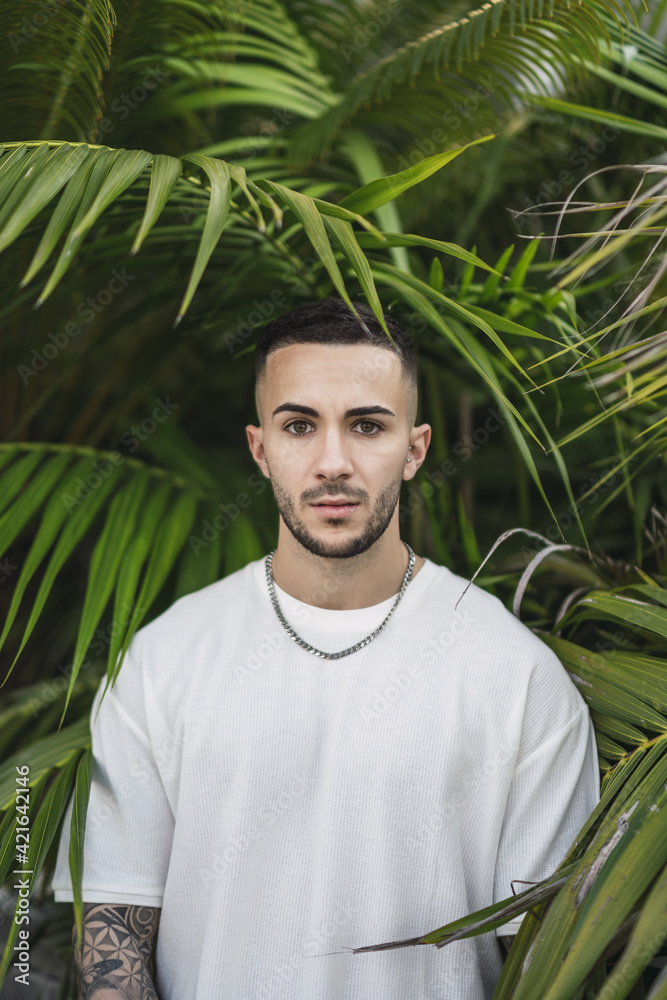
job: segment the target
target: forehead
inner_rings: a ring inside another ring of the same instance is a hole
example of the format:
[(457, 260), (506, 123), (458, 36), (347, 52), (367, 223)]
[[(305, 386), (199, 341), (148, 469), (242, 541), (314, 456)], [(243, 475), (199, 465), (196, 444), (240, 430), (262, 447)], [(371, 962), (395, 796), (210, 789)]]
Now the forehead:
[(364, 398), (363, 403), (382, 403), (381, 397), (396, 400), (406, 393), (400, 359), (393, 351), (367, 344), (304, 344), (288, 345), (277, 349), (268, 355), (266, 363), (266, 389), (272, 400), (278, 395), (301, 402), (305, 393), (322, 401), (324, 397), (340, 400), (341, 406), (352, 398), (373, 392), (373, 398)]

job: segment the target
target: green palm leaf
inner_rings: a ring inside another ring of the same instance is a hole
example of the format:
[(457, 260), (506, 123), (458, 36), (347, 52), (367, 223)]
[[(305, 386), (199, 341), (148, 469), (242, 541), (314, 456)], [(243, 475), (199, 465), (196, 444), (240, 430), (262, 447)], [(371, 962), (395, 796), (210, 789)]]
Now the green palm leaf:
[(341, 200), (340, 205), (353, 211), (364, 215), (392, 201), (405, 191), (430, 176), (469, 148), (492, 139), (495, 135), (486, 135), (455, 149), (429, 157), (414, 165), (398, 173), (373, 180)]
[(201, 240), (191, 275), (174, 324), (179, 324), (192, 298), (206, 266), (219, 240), (225, 225), (230, 205), (231, 191), (229, 169), (226, 162), (191, 153), (188, 159), (206, 172), (211, 186), (211, 196)]
[(102, 213), (137, 177), (151, 161), (151, 154), (141, 151), (115, 150), (101, 155), (94, 165), (92, 173), (74, 220), (74, 224), (66, 238), (57, 261), (38, 300), (39, 305), (48, 298), (68, 268), (87, 234)]
[[(12, 457), (26, 447), (29, 453), (17, 459), (6, 471), (14, 495), (24, 491), (0, 520), (0, 540), (13, 541), (46, 500), (37, 532), (21, 570), (0, 639), (0, 648), (6, 640), (28, 586), (41, 564), (48, 558), (10, 672), (20, 656), (39, 619), (58, 574), (76, 548), (86, 538), (98, 515), (107, 508), (101, 534), (93, 551), (64, 711), (69, 703), (81, 665), (111, 594), (115, 591), (114, 620), (120, 627), (114, 629), (109, 651), (109, 669), (116, 665), (116, 657), (124, 642), (126, 647), (140, 622), (145, 616), (177, 559), (184, 544), (196, 510), (197, 498), (205, 495), (197, 482), (191, 485), (181, 477), (123, 456), (124, 468), (115, 466), (106, 453), (71, 446), (8, 445)], [(137, 596), (139, 574), (148, 558), (148, 565), (139, 593), (139, 605), (128, 620), (128, 612)], [(168, 514), (163, 513), (175, 486), (181, 491)], [(95, 456), (109, 466), (106, 478), (97, 470), (102, 467)], [(72, 459), (82, 450), (89, 455), (71, 466)], [(160, 552), (150, 551), (160, 538)], [(91, 474), (96, 477), (93, 485), (87, 487)]]
[[(67, 181), (62, 195), (45, 229), (39, 244), (21, 281), (20, 287), (27, 285), (45, 264), (70, 223), (85, 202), (86, 196), (91, 180), (99, 162), (101, 168), (109, 162), (110, 150), (103, 148), (92, 149), (81, 145), (84, 151), (74, 172)], [(22, 233), (27, 223), (25, 219), (23, 227), (16, 226), (13, 213), (5, 226), (11, 225), (14, 232)], [(7, 202), (13, 206), (14, 212), (20, 216), (21, 204), (12, 198)], [(4, 173), (3, 157), (0, 161), (0, 183)], [(35, 194), (40, 194), (45, 188), (37, 187)]]
[(79, 760), (75, 779), (70, 834), (69, 863), (74, 899), (74, 909), (77, 932), (77, 947), (79, 947), (82, 933), (83, 911), (82, 891), (81, 887), (82, 879), (86, 815), (91, 787), (93, 758), (91, 748), (84, 751)]
[(0, 811), (4, 811), (14, 805), (16, 786), (16, 767), (28, 766), (29, 770), (29, 785), (31, 789), (46, 775), (78, 758), (83, 750), (90, 745), (90, 728), (88, 715), (75, 723), (45, 737), (23, 748), (2, 763), (0, 767)]
[[(60, 492), (55, 489), (42, 514), (38, 529), (28, 554), (23, 563), (0, 639), (0, 648), (2, 648), (21, 604), (26, 588), (60, 532), (63, 525), (68, 519), (68, 510), (63, 501), (63, 495), (73, 495), (78, 482), (82, 481), (91, 470), (91, 459), (82, 459), (73, 468), (69, 474), (62, 482)], [(33, 459), (32, 466), (28, 466), (28, 472), (43, 456), (39, 450), (33, 450), (26, 456)], [(25, 470), (19, 482), (19, 487), (26, 482)]]
[[(116, 664), (109, 658), (109, 670), (105, 692), (114, 681), (122, 664), (122, 660), (136, 632), (150, 607), (156, 598), (182, 550), (195, 518), (197, 507), (195, 498), (187, 493), (178, 497), (170, 510), (161, 520), (153, 542), (138, 598), (136, 609), (123, 640), (121, 660)], [(143, 558), (144, 546), (150, 544), (145, 535), (131, 555), (132, 562), (124, 566), (127, 576), (121, 583), (128, 588), (137, 580), (134, 575)]]
[(665, 867), (649, 892), (640, 914), (622, 954), (604, 983), (602, 989), (605, 1000), (621, 1000), (628, 995), (628, 987), (636, 981), (667, 938), (667, 867)]
[[(42, 304), (53, 292), (74, 259), (84, 239), (105, 211), (116, 205), (150, 165), (151, 177), (146, 203), (130, 253), (136, 254), (172, 197), (189, 189), (205, 198), (205, 218), (190, 276), (174, 325), (178, 324), (187, 310), (225, 228), (230, 210), (233, 180), (250, 205), (261, 233), (267, 228), (257, 202), (270, 206), (277, 223), (282, 219), (276, 197), (295, 214), (343, 300), (352, 305), (329, 242), (321, 215), (361, 224), (382, 244), (385, 238), (360, 213), (345, 204), (335, 204), (302, 193), (266, 178), (251, 181), (241, 167), (198, 153), (187, 154), (182, 160), (205, 173), (209, 184), (205, 190), (195, 177), (181, 178), (180, 160), (139, 151), (87, 147), (87, 153), (79, 152), (71, 172), (45, 185), (39, 173), (30, 187), (31, 205), (45, 209), (59, 190), (63, 191), (21, 282), (22, 288), (39, 272), (63, 238), (60, 253), (36, 304)], [(375, 208), (387, 203), (395, 195), (410, 188), (452, 160), (462, 149), (431, 158), (428, 163), (376, 181), (346, 197)], [(24, 170), (37, 158), (46, 158), (46, 146), (39, 144), (28, 152), (20, 146), (0, 158), (0, 182), (10, 192), (5, 203), (6, 226), (15, 240), (33, 218), (26, 210), (23, 197), (11, 194), (11, 184), (6, 184), (5, 170), (13, 180), (14, 168)], [(346, 243), (350, 260), (364, 290), (371, 279), (358, 248)], [(450, 244), (440, 244), (449, 253), (470, 260), (469, 252)], [(482, 318), (473, 321), (494, 338), (493, 332)], [(418, 237), (407, 237), (406, 245), (416, 245), (423, 241)], [(370, 301), (377, 311), (378, 305), (372, 293)], [(261, 187), (262, 183), (273, 193), (273, 198)], [(12, 158), (22, 153), (17, 165)]]
[[(96, 490), (72, 512), (61, 533), (43, 576), (18, 650), (12, 664), (12, 669), (30, 637), (56, 578), (68, 557), (86, 534), (96, 515), (105, 502), (114, 485), (113, 476), (102, 482)], [(63, 497), (59, 497), (61, 504)]]
[(150, 186), (143, 216), (130, 251), (130, 255), (135, 255), (139, 250), (148, 232), (153, 228), (164, 208), (182, 172), (182, 164), (177, 158), (162, 155), (157, 155), (152, 158)]
[(149, 481), (147, 476), (136, 476), (116, 494), (109, 506), (104, 527), (91, 557), (90, 571), (84, 604), (81, 616), (67, 694), (63, 711), (64, 717), (83, 659), (115, 585), (124, 555), (131, 539)]
[[(19, 828), (17, 811), (13, 800), (10, 806), (6, 808), (0, 826), (0, 884), (4, 884), (16, 864), (16, 854), (17, 842), (16, 833)], [(44, 775), (30, 787), (30, 803), (28, 816), (33, 817), (49, 777), (48, 773)], [(17, 772), (14, 771), (13, 779), (14, 783), (14, 793), (16, 793), (17, 787), (24, 788), (16, 785)]]
[[(37, 875), (43, 867), (45, 856), (59, 829), (63, 813), (71, 792), (78, 762), (78, 754), (70, 759), (62, 768), (51, 783), (39, 806), (33, 821), (30, 826), (30, 839), (26, 869), (30, 872), (22, 881), (26, 882), (29, 895), (33, 892)], [(19, 917), (27, 910), (22, 909), (23, 899), (19, 896), (0, 965), (0, 982), (4, 978), (14, 953), (13, 948), (18, 936), (20, 925)]]
[[(279, 194), (296, 216), (326, 269), (333, 284), (341, 297), (352, 311), (356, 312), (346, 288), (327, 235), (323, 221), (316, 207), (309, 198), (302, 194), (272, 182), (268, 182), (275, 193)], [(387, 333), (385, 322), (380, 320)], [(360, 318), (361, 325), (365, 325)]]
[(594, 1), (574, 8), (565, 0), (552, 0), (546, 13), (544, 3), (527, 5), (519, 0), (493, 0), (458, 21), (448, 22), (396, 49), (354, 80), (336, 107), (312, 122), (304, 124), (295, 135), (293, 148), (300, 163), (310, 162), (328, 149), (343, 125), (353, 121), (362, 111), (387, 101), (397, 104), (396, 91), (419, 83), (421, 90), (438, 94), (439, 108), (453, 106), (460, 98), (462, 73), (469, 87), (479, 84), (491, 74), (493, 103), (507, 108), (526, 91), (526, 76), (531, 80), (531, 94), (543, 92), (553, 86), (561, 87), (582, 71), (583, 59), (599, 60), (599, 38), (608, 32), (602, 15), (629, 16), (630, 6)]
[[(20, 201), (15, 186), (12, 191), (12, 201), (19, 204), (12, 211), (11, 225), (6, 225), (3, 217), (0, 221), (5, 226), (0, 231), (0, 250), (6, 249), (62, 188), (76, 171), (87, 155), (85, 147), (65, 144), (49, 150), (47, 146), (39, 147), (39, 151), (46, 154), (40, 163), (29, 162), (26, 166), (26, 173), (30, 171), (30, 183)], [(7, 200), (2, 214), (8, 213), (11, 202)]]
[[(26, 455), (22, 455), (3, 475), (3, 490), (0, 496), (0, 512), (4, 511), (24, 486), (31, 474), (43, 457), (38, 451), (32, 451)], [(8, 450), (9, 458), (13, 459), (19, 453), (19, 449), (11, 446)]]
[[(165, 509), (172, 492), (170, 484), (162, 482), (152, 492), (143, 509), (139, 523), (125, 554), (119, 572), (114, 605), (114, 622), (120, 624), (127, 616), (127, 609), (134, 607), (136, 598), (139, 578), (142, 570), (155, 542), (155, 537), (163, 518)], [(109, 649), (107, 670), (109, 678), (113, 680), (121, 666), (129, 641), (127, 628), (115, 628), (112, 633)], [(145, 615), (148, 609), (137, 606), (134, 610), (132, 616)], [(123, 655), (119, 658), (121, 650)]]
[(667, 728), (667, 719), (649, 705), (637, 697), (637, 689), (632, 687), (632, 674), (627, 674), (627, 680), (611, 669), (602, 656), (582, 649), (577, 645), (561, 638), (545, 635), (543, 639), (553, 650), (568, 669), (580, 692), (591, 708), (639, 727), (654, 732), (665, 732)]
[(600, 618), (637, 626), (647, 632), (662, 638), (667, 637), (667, 609), (628, 596), (624, 593), (610, 593), (599, 591), (584, 596), (571, 608), (568, 620), (573, 619)]
[[(518, 1000), (537, 995), (544, 996), (545, 1000), (563, 1000), (583, 983), (606, 946), (613, 938), (651, 881), (664, 865), (667, 852), (667, 815), (660, 808), (666, 796), (667, 765), (663, 759), (662, 765), (649, 774), (635, 800), (614, 816), (603, 825), (585, 858), (590, 858), (584, 869), (586, 873), (583, 881), (573, 876), (549, 910), (533, 949), (534, 961), (518, 983), (514, 997)], [(606, 898), (607, 906), (600, 905)]]
[[(19, 498), (0, 518), (0, 556), (4, 554), (36, 511), (40, 508), (56, 487), (56, 483), (62, 481), (64, 469), (71, 463), (70, 455), (62, 454), (47, 459), (36, 472)], [(40, 459), (39, 453), (34, 453), (28, 457)]]

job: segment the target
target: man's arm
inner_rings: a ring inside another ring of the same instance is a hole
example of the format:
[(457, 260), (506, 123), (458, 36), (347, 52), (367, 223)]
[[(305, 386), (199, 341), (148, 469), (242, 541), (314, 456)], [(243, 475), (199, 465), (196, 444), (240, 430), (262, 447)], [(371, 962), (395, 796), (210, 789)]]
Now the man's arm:
[(154, 984), (153, 946), (157, 933), (161, 909), (153, 907), (96, 903), (85, 903), (81, 952), (76, 951), (76, 925), (73, 934), (79, 996), (80, 1000), (159, 1000)]

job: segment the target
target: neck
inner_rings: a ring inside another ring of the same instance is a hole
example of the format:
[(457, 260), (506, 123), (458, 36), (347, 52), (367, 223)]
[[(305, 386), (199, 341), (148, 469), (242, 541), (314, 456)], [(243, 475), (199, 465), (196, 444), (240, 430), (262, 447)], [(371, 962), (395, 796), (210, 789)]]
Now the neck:
[[(273, 579), (280, 588), (295, 598), (313, 606), (334, 610), (349, 610), (372, 606), (396, 595), (400, 589), (408, 564), (408, 552), (398, 533), (398, 523), (391, 535), (389, 530), (369, 549), (357, 556), (340, 559), (318, 556), (305, 549), (291, 534), (281, 518), (278, 543), (272, 564)], [(415, 555), (415, 563), (412, 575), (412, 580), (424, 564), (424, 558)]]

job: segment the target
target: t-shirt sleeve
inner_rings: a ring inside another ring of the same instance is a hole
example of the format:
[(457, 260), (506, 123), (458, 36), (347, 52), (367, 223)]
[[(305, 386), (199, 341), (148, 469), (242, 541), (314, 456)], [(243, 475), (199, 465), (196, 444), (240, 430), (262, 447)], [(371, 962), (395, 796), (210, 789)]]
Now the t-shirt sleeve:
[[(84, 902), (102, 902), (161, 907), (173, 838), (174, 818), (157, 765), (146, 722), (146, 710), (141, 670), (130, 648), (115, 684), (102, 698), (106, 677), (102, 679), (91, 709), (91, 728), (93, 759), (92, 780), (85, 828), (82, 897)], [(71, 801), (65, 817), (52, 884), (56, 902), (73, 901), (73, 894), (68, 859), (72, 805)]]
[[(565, 857), (577, 834), (599, 801), (600, 787), (595, 735), (588, 708), (561, 663), (553, 652), (543, 645), (528, 688), (519, 753), (507, 801), (497, 856), (494, 883), (494, 902), (512, 896), (512, 881), (517, 894), (531, 887), (527, 883), (540, 881), (552, 874)], [(495, 930), (498, 936), (517, 934), (524, 914)]]

